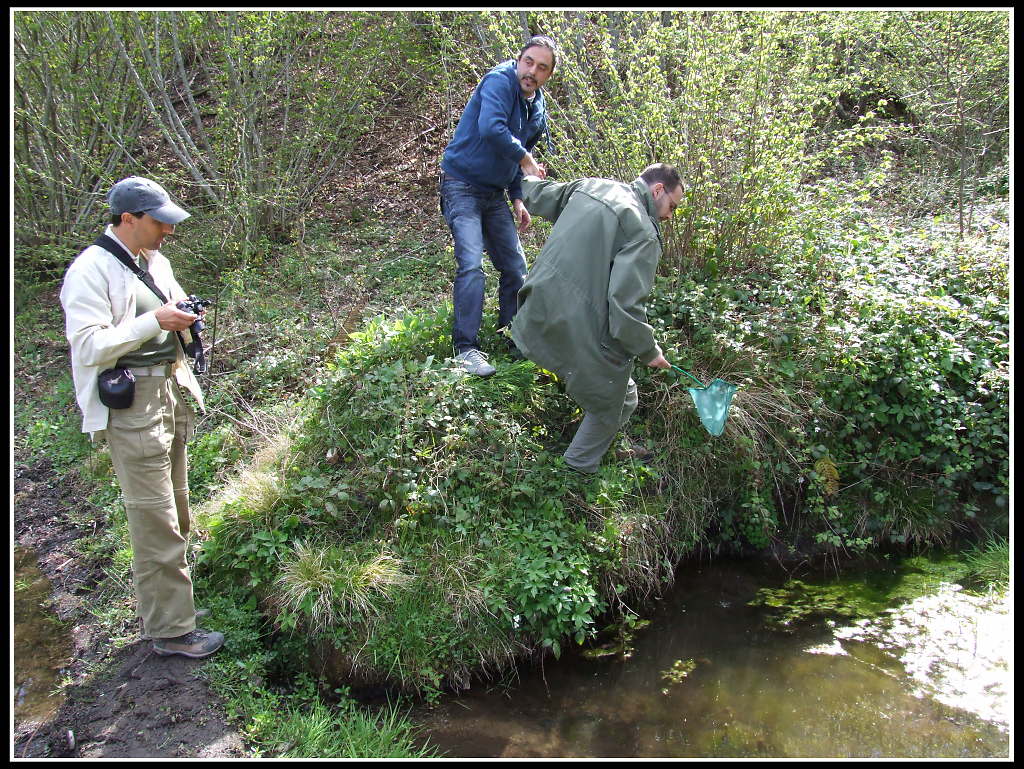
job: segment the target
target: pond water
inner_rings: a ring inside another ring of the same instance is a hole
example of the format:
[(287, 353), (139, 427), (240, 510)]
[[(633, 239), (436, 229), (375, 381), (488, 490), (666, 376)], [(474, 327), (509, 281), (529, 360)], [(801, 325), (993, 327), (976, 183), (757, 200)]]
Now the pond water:
[(71, 644), (69, 634), (47, 607), (51, 596), (50, 583), (38, 568), (36, 554), (27, 549), (14, 548), (13, 655), (14, 660), (13, 693), (14, 717), (19, 722), (37, 722), (53, 716), (62, 701), (62, 697), (54, 693), (69, 659)]
[[(792, 576), (755, 562), (720, 561), (682, 569), (672, 589), (631, 632), (608, 633), (591, 649), (574, 649), (540, 667), (520, 669), (517, 680), (491, 688), (481, 685), (413, 715), (432, 745), (447, 757), (766, 758), (976, 758), (1009, 756), (1013, 700), (1012, 592), (1002, 596), (974, 596), (943, 577), (943, 566), (920, 559), (866, 567), (831, 579)], [(49, 584), (37, 568), (34, 552), (15, 549), (14, 632), (14, 715), (18, 722), (38, 721), (52, 715), (61, 702), (54, 692), (68, 658), (70, 642), (66, 631), (47, 608)]]
[[(901, 566), (832, 579), (790, 579), (786, 574), (742, 561), (685, 568), (650, 617), (650, 624), (635, 631), (625, 653), (572, 652), (532, 670), (521, 670), (517, 682), (488, 689), (481, 685), (416, 715), (431, 743), (448, 757), (783, 757), (802, 758), (925, 757), (1008, 757), (1012, 716), (1012, 598), (972, 596), (931, 573)], [(905, 573), (916, 575), (913, 598), (908, 591)]]

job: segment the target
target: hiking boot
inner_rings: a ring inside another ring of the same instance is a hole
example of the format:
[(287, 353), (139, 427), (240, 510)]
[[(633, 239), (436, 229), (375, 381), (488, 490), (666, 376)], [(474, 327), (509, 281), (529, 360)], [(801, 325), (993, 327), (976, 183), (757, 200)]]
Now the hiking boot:
[(615, 456), (617, 460), (645, 460), (652, 457), (653, 451), (639, 443), (635, 443), (631, 441), (624, 440), (620, 446), (615, 452)]
[(466, 371), (471, 374), (482, 377), (488, 377), (492, 375), (496, 372), (495, 368), (487, 362), (487, 356), (478, 349), (471, 348), (460, 353), (455, 357), (455, 361)]
[(197, 628), (189, 633), (173, 638), (153, 639), (153, 651), (158, 655), (165, 656), (178, 654), (192, 658), (201, 658), (209, 656), (218, 650), (224, 644), (224, 637), (222, 633)]
[[(140, 636), (141, 640), (152, 640), (152, 636), (145, 631), (143, 622), (141, 617), (139, 618), (140, 628)], [(200, 609), (195, 612), (195, 619), (198, 621), (208, 616), (210, 613), (210, 609)]]

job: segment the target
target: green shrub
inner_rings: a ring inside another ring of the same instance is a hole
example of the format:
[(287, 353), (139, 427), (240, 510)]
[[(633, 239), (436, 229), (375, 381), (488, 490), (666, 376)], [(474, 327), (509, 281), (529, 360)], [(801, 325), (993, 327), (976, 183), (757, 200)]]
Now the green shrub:
[[(531, 648), (560, 653), (567, 639), (578, 644), (593, 636), (598, 616), (621, 605), (617, 599), (634, 587), (648, 593), (661, 587), (681, 551), (644, 491), (653, 474), (641, 465), (619, 463), (611, 456), (596, 479), (572, 475), (558, 454), (564, 449), (576, 410), (553, 378), (527, 362), (500, 361), (498, 374), (486, 379), (468, 376), (449, 359), (450, 306), (439, 312), (413, 312), (390, 321), (378, 317), (352, 336), (331, 368), (311, 390), (288, 454), (277, 464), (281, 486), (273, 502), (254, 505), (243, 493), (213, 512), (201, 562), (205, 569), (234, 577), (257, 594), (283, 631), (305, 633), (346, 662), (353, 674), (367, 678), (387, 678), (431, 695), (447, 685), (466, 686), (475, 672), (500, 670)], [(493, 327), (483, 333), (495, 343)]]
[(204, 498), (209, 492), (213, 484), (242, 457), (242, 447), (235, 431), (230, 423), (222, 423), (207, 430), (197, 430), (197, 434), (189, 445), (188, 450), (189, 489), (194, 500)]
[(715, 374), (741, 384), (729, 420), (743, 422), (747, 411), (757, 411), (733, 460), (720, 459), (719, 482), (733, 476), (732, 493), (719, 499), (721, 538), (764, 546), (784, 523), (822, 545), (860, 549), (876, 542), (946, 542), (962, 520), (975, 518), (983, 510), (1005, 511), (1008, 497), (1009, 425), (1008, 313), (1005, 247), (988, 236), (959, 244), (941, 219), (902, 229), (861, 216), (830, 233), (826, 228), (810, 253), (780, 253), (774, 270), (709, 276), (694, 273), (660, 279), (650, 307), (652, 322), (664, 338), (668, 357), (711, 378)]

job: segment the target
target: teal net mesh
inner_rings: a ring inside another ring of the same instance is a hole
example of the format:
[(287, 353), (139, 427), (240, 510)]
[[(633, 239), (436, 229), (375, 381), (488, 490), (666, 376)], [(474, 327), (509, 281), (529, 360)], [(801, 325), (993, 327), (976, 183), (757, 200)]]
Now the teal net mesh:
[(722, 379), (717, 378), (705, 387), (701, 381), (691, 374), (673, 364), (671, 368), (697, 382), (702, 386), (688, 388), (702, 425), (713, 436), (720, 436), (723, 431), (732, 399), (738, 388)]

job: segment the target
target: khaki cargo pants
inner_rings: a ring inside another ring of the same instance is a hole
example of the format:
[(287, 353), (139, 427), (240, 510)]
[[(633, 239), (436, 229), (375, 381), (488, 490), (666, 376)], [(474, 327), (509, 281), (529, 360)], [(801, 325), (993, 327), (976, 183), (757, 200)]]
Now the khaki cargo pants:
[(638, 393), (635, 381), (629, 378), (623, 404), (618, 420), (612, 421), (603, 421), (586, 411), (582, 422), (569, 446), (563, 456), (568, 464), (575, 469), (588, 473), (596, 473), (601, 460), (619, 429), (626, 424), (638, 406)]
[(195, 611), (192, 585), (186, 561), (186, 551), (190, 522), (186, 445), (194, 429), (194, 413), (182, 396), (176, 381), (170, 376), (139, 376), (136, 380), (133, 405), (126, 409), (111, 409), (106, 434), (114, 468), (124, 499), (133, 554), (133, 579), (139, 614), (143, 621), (145, 632), (154, 638), (177, 637), (195, 629)]

